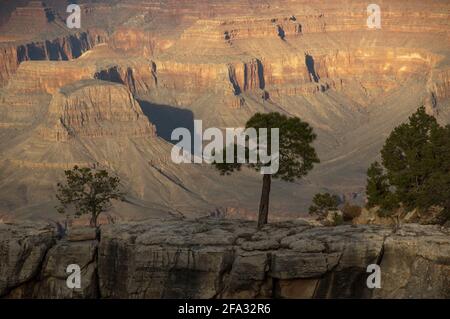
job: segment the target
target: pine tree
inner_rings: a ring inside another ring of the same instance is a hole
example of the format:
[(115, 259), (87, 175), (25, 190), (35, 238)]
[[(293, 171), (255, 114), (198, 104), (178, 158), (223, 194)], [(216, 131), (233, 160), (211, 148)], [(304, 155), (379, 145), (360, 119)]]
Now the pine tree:
[(435, 146), (433, 140), (435, 135), (442, 129), (439, 125), (434, 117), (427, 114), (424, 107), (420, 107), (409, 119), (409, 122), (400, 125), (392, 132), (386, 141), (381, 152), (382, 158), (382, 164), (386, 168), (389, 182), (395, 189), (397, 195), (405, 206), (410, 209), (422, 206), (418, 200), (423, 194), (426, 181), (434, 171), (438, 170), (440, 165), (439, 161), (435, 156)]
[[(278, 178), (287, 181), (292, 182), (307, 175), (310, 170), (312, 170), (315, 163), (319, 163), (319, 159), (313, 146), (311, 144), (317, 138), (309, 124), (296, 117), (288, 117), (275, 112), (265, 114), (257, 113), (249, 119), (246, 125), (247, 129), (252, 128), (256, 129), (259, 139), (259, 128), (267, 129), (268, 136), (266, 140), (271, 141), (271, 128), (279, 128), (279, 168), (277, 172), (273, 174), (263, 174), (263, 179), (258, 219), (258, 228), (268, 223), (269, 201), (272, 178)], [(242, 164), (237, 162), (235, 157), (235, 163), (222, 163), (214, 162), (213, 165), (223, 174), (228, 174), (241, 169)], [(259, 172), (267, 163), (263, 164), (258, 156), (258, 163), (249, 163), (247, 166)], [(222, 153), (222, 157), (226, 159), (226, 148)], [(235, 150), (234, 154), (236, 154), (237, 145), (235, 145)], [(271, 153), (269, 144), (269, 153)]]
[(383, 205), (387, 198), (391, 193), (389, 189), (389, 184), (387, 176), (384, 172), (382, 167), (379, 162), (372, 163), (367, 172), (367, 181), (366, 192), (368, 203), (367, 202), (368, 207), (381, 206)]
[(409, 121), (395, 128), (386, 141), (381, 151), (382, 165), (378, 163), (372, 164), (368, 171), (367, 189), (368, 207), (378, 206), (385, 210), (392, 210), (401, 205), (408, 209), (420, 209), (424, 212), (434, 205), (444, 208), (444, 216), (450, 217), (450, 126), (442, 127), (433, 116), (427, 114), (424, 107), (420, 107), (409, 119)]

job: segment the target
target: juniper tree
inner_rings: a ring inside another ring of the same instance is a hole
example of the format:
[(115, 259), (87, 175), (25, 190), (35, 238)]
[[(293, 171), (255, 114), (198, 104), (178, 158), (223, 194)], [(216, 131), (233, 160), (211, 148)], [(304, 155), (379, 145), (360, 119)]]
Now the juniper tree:
[(340, 203), (340, 199), (337, 195), (333, 195), (329, 193), (317, 193), (313, 198), (313, 205), (310, 206), (309, 211), (310, 214), (315, 214), (319, 216), (321, 218), (325, 218), (328, 211), (333, 210), (337, 210)]
[(124, 200), (124, 194), (120, 190), (120, 179), (114, 176), (110, 176), (106, 170), (93, 170), (90, 168), (80, 168), (75, 165), (72, 170), (65, 170), (66, 184), (58, 183), (57, 185), (58, 189), (56, 197), (61, 202), (57, 209), (59, 213), (66, 213), (67, 206), (73, 206), (75, 210), (75, 218), (87, 214), (91, 215), (90, 224), (93, 227), (97, 227), (98, 216), (110, 208), (112, 200)]

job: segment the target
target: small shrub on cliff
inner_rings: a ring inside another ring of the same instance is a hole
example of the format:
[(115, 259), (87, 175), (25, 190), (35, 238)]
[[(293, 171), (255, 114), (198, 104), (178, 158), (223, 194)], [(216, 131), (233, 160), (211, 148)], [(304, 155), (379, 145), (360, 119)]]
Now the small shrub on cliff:
[(450, 212), (450, 126), (443, 127), (439, 125), (434, 117), (427, 114), (423, 106), (409, 118), (409, 122), (395, 128), (386, 141), (381, 151), (382, 159), (381, 165), (377, 163), (372, 164), (368, 171), (367, 189), (368, 207), (379, 206), (383, 215), (388, 211), (392, 211), (401, 205), (408, 210), (419, 209), (425, 213), (432, 206), (444, 207), (441, 221), (448, 219)]
[(361, 215), (362, 209), (362, 208), (356, 205), (351, 205), (350, 203), (346, 202), (342, 208), (341, 210), (343, 213), (343, 220), (346, 221), (351, 221), (355, 218)]
[(97, 228), (97, 220), (99, 215), (110, 208), (112, 200), (124, 200), (124, 194), (119, 190), (120, 178), (109, 176), (108, 172), (104, 170), (93, 170), (90, 168), (80, 168), (76, 165), (72, 170), (65, 170), (66, 181), (66, 185), (59, 183), (57, 184), (58, 190), (56, 197), (60, 202), (60, 206), (56, 207), (59, 213), (65, 213), (68, 206), (74, 206), (75, 210), (75, 217), (87, 214), (91, 214), (90, 225)]
[(319, 193), (314, 196), (313, 201), (313, 205), (311, 205), (309, 209), (309, 213), (313, 215), (317, 215), (322, 219), (326, 217), (329, 211), (336, 210), (338, 209), (338, 204), (339, 206), (340, 201), (339, 197), (336, 195), (332, 195), (329, 193)]
[(333, 218), (333, 221), (332, 226), (338, 226), (343, 224), (344, 223), (344, 219), (343, 215), (337, 214), (335, 214)]

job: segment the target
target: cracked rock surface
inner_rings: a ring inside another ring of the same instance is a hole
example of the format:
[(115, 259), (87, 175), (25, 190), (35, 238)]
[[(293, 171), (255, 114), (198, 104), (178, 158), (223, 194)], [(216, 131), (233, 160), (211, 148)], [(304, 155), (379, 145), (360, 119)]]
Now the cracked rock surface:
[[(295, 221), (270, 224), (258, 232), (253, 222), (233, 220), (202, 219), (186, 220), (162, 220), (101, 226), (99, 238), (90, 229), (73, 229), (62, 239), (58, 238), (55, 230), (50, 225), (12, 224), (0, 224), (0, 296), (7, 298), (29, 297), (34, 298), (450, 298), (450, 232), (448, 228), (410, 224), (401, 226), (396, 232), (387, 227), (357, 225), (359, 226), (317, 227), (302, 221)], [(381, 268), (381, 289), (368, 289), (366, 282), (369, 275), (366, 271), (368, 264), (379, 264)], [(81, 288), (69, 289), (66, 284), (68, 264), (78, 264), (81, 269)]]

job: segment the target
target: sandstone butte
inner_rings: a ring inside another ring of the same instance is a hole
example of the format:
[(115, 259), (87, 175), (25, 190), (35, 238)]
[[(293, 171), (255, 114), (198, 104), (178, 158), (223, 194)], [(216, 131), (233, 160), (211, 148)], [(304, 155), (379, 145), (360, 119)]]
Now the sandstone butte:
[(307, 178), (294, 184), (275, 181), (271, 202), (272, 220), (295, 219), (306, 212), (313, 194), (326, 189), (363, 203), (366, 168), (377, 156), (388, 133), (423, 104), (442, 123), (450, 123), (449, 3), (444, 1), (379, 1), (382, 11), (382, 28), (378, 30), (367, 29), (366, 1), (275, 0), (265, 3), (240, 0), (224, 1), (189, 0), (141, 1), (81, 1), (82, 29), (68, 29), (65, 24), (66, 8), (60, 1), (48, 0), (45, 5), (39, 1), (24, 1), (21, 5), (5, 4), (0, 19), (0, 221), (60, 219), (55, 210), (55, 184), (63, 178), (63, 170), (77, 164), (105, 168), (120, 176), (129, 195), (127, 203), (117, 203), (110, 214), (118, 221), (173, 216), (197, 217), (214, 214), (251, 219), (255, 217), (260, 189), (260, 176), (249, 172), (223, 177), (207, 165), (176, 165), (170, 161), (170, 132), (177, 127), (192, 127), (193, 119), (202, 119), (205, 127), (240, 127), (254, 112), (275, 111), (300, 117), (311, 124), (318, 136), (316, 145), (321, 161)]

